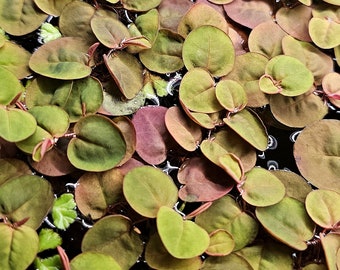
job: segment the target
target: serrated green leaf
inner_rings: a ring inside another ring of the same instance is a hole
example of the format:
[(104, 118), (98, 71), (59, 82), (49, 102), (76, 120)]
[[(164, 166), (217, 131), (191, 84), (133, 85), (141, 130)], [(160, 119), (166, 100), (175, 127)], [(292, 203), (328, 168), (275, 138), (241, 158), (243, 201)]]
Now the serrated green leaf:
[(59, 255), (56, 255), (51, 257), (45, 258), (41, 258), (37, 257), (34, 261), (34, 265), (36, 270), (58, 270), (62, 269), (62, 265), (61, 260)]
[(73, 195), (69, 193), (65, 193), (55, 200), (52, 209), (52, 216), (54, 225), (58, 228), (62, 230), (66, 230), (75, 220), (77, 216), (77, 212), (75, 211), (76, 203), (75, 203)]
[(48, 249), (53, 249), (62, 244), (62, 239), (59, 234), (55, 232), (51, 229), (44, 228), (40, 231), (39, 236), (39, 251), (37, 252), (41, 252), (44, 251)]

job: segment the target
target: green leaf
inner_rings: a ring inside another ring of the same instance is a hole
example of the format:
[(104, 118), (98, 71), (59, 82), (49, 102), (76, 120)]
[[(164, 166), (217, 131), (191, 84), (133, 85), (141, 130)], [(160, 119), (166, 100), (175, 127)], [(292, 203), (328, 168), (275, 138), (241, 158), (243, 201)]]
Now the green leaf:
[(285, 187), (279, 179), (268, 171), (262, 168), (255, 168), (250, 171), (246, 173), (246, 180), (242, 184), (238, 186), (243, 199), (248, 203), (255, 206), (267, 206), (275, 204), (282, 200), (286, 192)]
[(121, 43), (124, 39), (128, 39), (130, 37), (130, 33), (127, 27), (119, 20), (115, 18), (106, 16), (101, 16), (101, 14), (96, 14), (91, 20), (91, 27), (98, 40), (105, 46), (109, 48), (116, 48), (120, 47)]
[(1, 158), (0, 161), (0, 186), (4, 183), (10, 179), (21, 175), (28, 174), (32, 174), (32, 172), (29, 167), (28, 164), (21, 160), (12, 158)]
[(69, 117), (67, 113), (62, 109), (56, 106), (50, 105), (46, 106), (36, 106), (28, 111), (34, 116), (36, 120), (38, 125), (48, 132), (54, 137), (61, 137), (65, 134), (69, 127)]
[(315, 82), (318, 85), (320, 85), (322, 80), (325, 75), (333, 71), (333, 62), (332, 57), (326, 54), (310, 43), (297, 40), (290, 36), (285, 36), (282, 40), (282, 47), (285, 55), (291, 56), (299, 60), (313, 73)]
[(170, 254), (175, 257), (181, 259), (187, 259), (195, 257), (200, 255), (208, 248), (210, 241), (208, 233), (202, 228), (192, 221), (187, 220), (183, 220), (181, 216), (173, 210), (167, 206), (161, 206), (157, 214), (157, 229), (163, 244)]
[(269, 103), (266, 95), (261, 91), (258, 83), (260, 78), (265, 72), (265, 67), (268, 62), (268, 58), (261, 54), (252, 52), (248, 52), (241, 55), (237, 55), (235, 61), (234, 68), (225, 78), (239, 82), (243, 87), (247, 95), (248, 100), (247, 105), (250, 107), (261, 107)]
[(85, 42), (79, 38), (69, 37), (65, 37), (52, 41), (51, 41), (38, 48), (33, 54), (29, 62), (29, 67), (34, 71), (39, 74), (52, 78), (68, 80), (83, 78), (89, 76), (92, 70), (87, 64), (88, 58), (86, 55), (88, 48)]
[(325, 18), (315, 18), (315, 17), (310, 20), (309, 25), (309, 33), (311, 37), (313, 42), (319, 47), (323, 49), (328, 49), (333, 48), (339, 45), (340, 45), (340, 24), (332, 18), (329, 17)]
[(96, 222), (92, 228), (88, 230), (83, 239), (81, 247), (82, 252), (97, 252), (112, 256), (121, 267), (123, 269), (130, 269), (136, 262), (143, 250), (143, 245), (139, 236), (132, 228), (131, 220), (121, 215), (111, 215), (103, 218)]
[(52, 15), (56, 17), (60, 16), (61, 12), (65, 6), (69, 3), (73, 1), (74, 0), (34, 0), (35, 3), (41, 10), (50, 15)]
[(191, 31), (185, 40), (183, 46), (183, 59), (185, 66), (188, 70), (197, 67), (205, 68), (214, 76), (218, 77), (226, 75), (232, 70), (235, 59), (235, 53), (232, 41), (226, 33), (216, 27), (207, 25), (203, 25)]
[[(267, 64), (265, 71), (266, 74), (261, 78), (259, 82), (261, 91), (266, 93), (271, 94), (279, 93), (285, 96), (297, 96), (305, 93), (309, 91), (313, 86), (314, 78), (312, 73), (302, 62), (295, 58), (290, 56), (283, 55), (279, 55), (271, 59)], [(301, 80), (302, 77), (305, 80)]]
[(258, 231), (258, 223), (250, 216), (245, 212), (241, 210), (238, 204), (232, 197), (227, 195), (213, 202), (213, 203), (208, 209), (201, 213), (196, 217), (195, 222), (209, 233), (213, 232), (220, 229), (226, 230), (233, 238), (235, 243), (234, 251), (241, 249), (249, 244), (253, 242), (257, 235)]
[(178, 25), (178, 33), (185, 37), (193, 30), (203, 25), (209, 25), (214, 26), (220, 29), (226, 33), (228, 33), (228, 24), (224, 16), (215, 9), (207, 4), (201, 3), (197, 3), (191, 6), (191, 7), (185, 14), (181, 19)]
[(326, 103), (322, 99), (322, 98), (316, 95), (311, 91), (306, 93), (295, 97), (289, 97), (281, 95), (272, 95), (269, 102), (271, 111), (276, 120), (285, 125), (291, 127), (302, 128), (312, 123), (320, 120), (324, 118), (328, 112), (328, 107)]
[(294, 198), (304, 203), (307, 195), (312, 191), (312, 187), (306, 181), (303, 177), (293, 172), (284, 170), (272, 170), (271, 173), (277, 177), (285, 186), (286, 192), (286, 196)]
[(59, 255), (54, 255), (54, 256), (46, 258), (42, 258), (36, 257), (36, 259), (34, 261), (34, 266), (36, 270), (57, 270), (62, 269), (62, 265), (61, 260)]
[(131, 99), (135, 97), (142, 88), (143, 86), (143, 68), (141, 64), (136, 57), (124, 51), (118, 51), (110, 56), (103, 55), (105, 63), (111, 75), (115, 81), (121, 92), (127, 99)]
[(308, 215), (306, 211), (303, 203), (293, 198), (286, 197), (277, 204), (265, 207), (256, 207), (256, 215), (259, 221), (270, 234), (283, 243), (293, 248), (301, 251), (307, 249), (306, 241), (311, 239), (314, 234), (315, 225)]
[(309, 215), (316, 224), (323, 228), (330, 229), (336, 227), (340, 220), (340, 194), (334, 191), (328, 190), (323, 190), (314, 190), (307, 195), (305, 203), (306, 205), (306, 209)]
[(163, 206), (173, 207), (178, 198), (177, 192), (178, 192), (177, 188), (170, 176), (169, 176), (160, 170), (149, 166), (143, 166), (132, 169), (128, 172), (124, 178), (123, 187), (124, 196), (132, 208), (141, 215), (152, 218), (156, 217), (159, 209)]
[(167, 251), (162, 242), (157, 232), (150, 237), (150, 238), (146, 246), (145, 254), (145, 258), (149, 266), (154, 269), (165, 270), (171, 269), (182, 270), (196, 270), (200, 268), (202, 264), (200, 257), (195, 257), (188, 259), (179, 259), (174, 257)]
[(74, 127), (74, 131), (77, 136), (70, 141), (67, 150), (67, 155), (70, 161), (75, 167), (89, 171), (104, 171), (115, 167), (124, 158), (126, 151), (126, 144), (117, 126), (109, 119), (103, 116), (95, 115), (90, 115), (80, 119)]
[(50, 101), (51, 104), (59, 106), (63, 108), (69, 115), (71, 122), (75, 122), (79, 120), (83, 116), (90, 114), (96, 113), (100, 107), (103, 101), (103, 91), (102, 86), (99, 80), (93, 77), (87, 77), (82, 79), (68, 82), (60, 85), (55, 91), (53, 97)]
[(207, 250), (206, 251), (207, 254), (213, 256), (225, 256), (231, 253), (235, 247), (235, 243), (233, 238), (232, 235), (225, 230), (219, 230), (213, 231), (210, 235), (210, 244)]
[(150, 70), (162, 74), (174, 72), (182, 68), (184, 65), (182, 58), (183, 37), (169, 30), (165, 29), (161, 29), (158, 34), (156, 39), (151, 49), (140, 51), (139, 55), (141, 62)]
[(0, 104), (3, 105), (8, 105), (12, 103), (13, 101), (15, 102), (18, 97), (20, 97), (24, 89), (22, 85), (15, 75), (11, 72), (1, 66), (0, 67), (0, 81), (2, 82), (0, 88)]
[(231, 112), (237, 112), (243, 109), (247, 104), (247, 96), (245, 91), (242, 85), (241, 86), (238, 82), (231, 80), (222, 80), (216, 84), (216, 97), (220, 104), (226, 109)]
[(12, 223), (21, 221), (26, 218), (29, 218), (25, 225), (35, 229), (39, 227), (50, 210), (52, 206), (54, 197), (53, 198), (52, 185), (46, 180), (34, 175), (22, 175), (6, 182), (0, 186), (0, 215), (6, 216)]
[(288, 34), (282, 30), (278, 24), (276, 24), (272, 19), (262, 23), (256, 26), (251, 32), (249, 36), (248, 43), (249, 48), (250, 52), (258, 53), (263, 55), (270, 59), (283, 53), (282, 50), (281, 40)]
[(226, 256), (211, 256), (207, 258), (204, 262), (203, 267), (200, 269), (205, 270), (219, 270), (232, 269), (253, 270), (253, 269), (247, 261), (234, 253), (232, 253)]
[(14, 43), (9, 41), (5, 41), (3, 45), (3, 46), (0, 47), (0, 66), (12, 72), (18, 79), (22, 79), (31, 74), (32, 72), (29, 68), (28, 64), (31, 56), (31, 54), (23, 48), (18, 45)]
[(266, 128), (260, 119), (256, 114), (249, 111), (245, 109), (222, 120), (226, 123), (226, 124), (238, 134), (245, 140), (258, 150), (262, 151), (266, 150), (268, 141)]
[(40, 10), (35, 4), (33, 0), (22, 0), (14, 1), (6, 0), (0, 2), (0, 10), (7, 10), (11, 12), (1, 12), (0, 17), (0, 26), (8, 33), (12, 35), (21, 36), (29, 33), (35, 30), (47, 19), (48, 15)]
[(210, 74), (205, 69), (201, 68), (193, 68), (184, 75), (180, 85), (179, 96), (181, 102), (190, 110), (195, 112), (208, 113), (212, 113), (223, 110), (223, 108), (216, 98), (215, 89), (215, 84), (214, 80)]
[(55, 199), (52, 209), (52, 213), (53, 223), (58, 229), (65, 230), (74, 222), (76, 217), (77, 217), (77, 212), (75, 211), (76, 203), (75, 203), (73, 195), (69, 193), (63, 193), (59, 198)]
[(62, 36), (57, 27), (55, 27), (51, 24), (46, 22), (42, 24), (40, 31), (40, 36), (42, 39), (44, 43), (46, 43), (48, 42), (59, 38), (62, 37)]
[(151, 0), (147, 1), (141, 0), (121, 0), (121, 4), (122, 3), (124, 8), (128, 10), (140, 12), (145, 11), (147, 11), (158, 6), (161, 2), (161, 0)]
[(134, 22), (136, 26), (139, 30), (141, 34), (141, 35), (145, 36), (150, 42), (152, 46), (153, 45), (157, 37), (160, 26), (160, 22), (159, 13), (157, 9), (152, 9), (150, 10), (144, 14), (139, 15)]
[(340, 159), (340, 143), (339, 139), (340, 133), (340, 121), (333, 119), (325, 119), (312, 123), (305, 128), (298, 137), (294, 145), (294, 157), (298, 168), (302, 176), (319, 189), (326, 189), (333, 190), (340, 193), (339, 177), (340, 165), (339, 161)]
[(1, 269), (4, 270), (26, 270), (33, 261), (38, 251), (39, 243), (39, 239), (37, 234), (35, 230), (25, 225), (20, 226), (15, 228), (3, 223), (0, 223), (0, 254), (1, 252), (0, 261)]
[(109, 270), (122, 270), (121, 266), (117, 263), (115, 259), (108, 255), (94, 252), (85, 252), (78, 255), (74, 258), (71, 260), (70, 265), (72, 270), (94, 269)]
[(327, 270), (337, 270), (339, 265), (339, 258), (340, 252), (339, 254), (340, 246), (340, 238), (338, 234), (334, 233), (330, 233), (325, 236), (322, 235), (324, 234), (320, 234), (321, 243), (325, 254), (327, 266), (328, 266)]
[(54, 249), (62, 244), (62, 239), (60, 235), (52, 230), (52, 229), (43, 228), (39, 233), (39, 253), (46, 250), (50, 249)]
[(292, 250), (288, 247), (282, 244), (273, 241), (269, 239), (262, 244), (245, 247), (235, 253), (243, 258), (252, 266), (254, 270), (268, 269), (275, 270), (291, 270), (292, 268), (293, 262), (291, 254)]

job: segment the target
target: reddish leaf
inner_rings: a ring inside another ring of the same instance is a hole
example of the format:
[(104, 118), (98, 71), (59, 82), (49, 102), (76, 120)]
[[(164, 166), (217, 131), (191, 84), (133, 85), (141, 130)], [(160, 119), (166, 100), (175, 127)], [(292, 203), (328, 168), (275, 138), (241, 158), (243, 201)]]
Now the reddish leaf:
[(182, 200), (190, 202), (213, 201), (221, 197), (230, 192), (233, 187), (234, 182), (226, 172), (206, 159), (204, 158), (194, 157), (184, 162), (180, 169), (178, 173), (178, 181), (184, 185), (179, 191), (179, 196)]
[(143, 107), (137, 111), (132, 120), (136, 131), (136, 151), (143, 160), (150, 164), (154, 165), (162, 163), (166, 159), (167, 153), (167, 146), (166, 142), (169, 135), (165, 125), (165, 115), (167, 108), (159, 106), (146, 106), (148, 107)]

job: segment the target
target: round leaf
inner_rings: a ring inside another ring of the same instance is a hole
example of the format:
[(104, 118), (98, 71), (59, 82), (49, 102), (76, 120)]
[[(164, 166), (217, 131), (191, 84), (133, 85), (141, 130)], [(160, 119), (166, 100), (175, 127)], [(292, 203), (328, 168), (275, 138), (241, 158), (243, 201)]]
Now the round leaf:
[(298, 137), (294, 145), (294, 154), (295, 160), (301, 174), (305, 178), (315, 186), (321, 189), (328, 189), (340, 192), (339, 178), (340, 164), (340, 143), (339, 139), (340, 133), (340, 122), (337, 120), (332, 120), (328, 119), (312, 123), (305, 128)]
[(47, 19), (48, 15), (41, 11), (35, 4), (34, 0), (21, 0), (17, 1), (0, 1), (0, 10), (6, 10), (10, 12), (1, 12), (0, 19), (0, 25), (3, 30), (12, 35), (21, 36), (29, 33), (35, 30)]
[(117, 19), (110, 17), (103, 17), (98, 14), (92, 18), (91, 23), (91, 27), (98, 40), (105, 46), (109, 48), (118, 48), (123, 40), (129, 38), (130, 34), (127, 27), (123, 23)]
[(251, 32), (249, 36), (248, 43), (249, 48), (250, 52), (254, 52), (262, 54), (270, 59), (281, 54), (282, 54), (282, 48), (281, 41), (283, 37), (287, 35), (277, 24), (270, 20), (271, 21), (264, 22), (256, 26)]
[(241, 257), (233, 253), (226, 256), (213, 257), (213, 256), (207, 258), (204, 263), (202, 268), (200, 269), (205, 270), (217, 270), (234, 269), (251, 270), (253, 269), (247, 261)]
[(69, 117), (67, 113), (62, 109), (56, 106), (36, 106), (29, 110), (29, 111), (35, 118), (37, 122), (38, 126), (42, 127), (43, 129), (47, 131), (54, 137), (60, 137), (64, 135), (68, 129), (69, 127)]
[(328, 268), (326, 269), (331, 270), (336, 270), (338, 267), (339, 258), (340, 252), (339, 254), (340, 246), (340, 238), (338, 234), (337, 234), (330, 233), (325, 236), (324, 237), (321, 233), (320, 236), (321, 242), (325, 255)]
[(2, 82), (0, 88), (0, 105), (8, 105), (12, 103), (16, 98), (20, 97), (21, 93), (24, 90), (22, 85), (15, 75), (11, 72), (4, 68), (0, 66), (0, 81)]
[(61, 85), (55, 91), (53, 97), (50, 102), (51, 104), (56, 105), (63, 108), (68, 114), (70, 118), (70, 122), (74, 122), (78, 121), (80, 117), (97, 112), (103, 100), (103, 93), (101, 84), (98, 79), (91, 77), (86, 77), (86, 78), (74, 81), (69, 81)]
[(114, 270), (120, 270), (122, 269), (118, 263), (111, 256), (99, 253), (93, 252), (85, 252), (78, 255), (70, 261), (70, 266), (72, 270), (76, 270), (91, 269)]
[(208, 248), (210, 241), (208, 233), (202, 228), (192, 221), (187, 220), (183, 220), (181, 216), (169, 207), (165, 206), (161, 206), (158, 212), (157, 217), (157, 229), (162, 242), (169, 253), (176, 258), (183, 259), (187, 259), (195, 257), (200, 255)]
[(247, 105), (251, 107), (261, 107), (268, 104), (268, 100), (265, 94), (260, 90), (258, 81), (265, 72), (265, 67), (268, 62), (268, 58), (261, 54), (249, 52), (244, 54), (236, 56), (234, 67), (232, 71), (224, 78), (229, 79), (239, 82), (242, 85), (247, 95), (248, 100)]
[(29, 175), (23, 175), (6, 182), (0, 186), (0, 214), (6, 216), (12, 223), (21, 221), (26, 218), (29, 218), (25, 225), (36, 229), (39, 227), (51, 208), (54, 199), (51, 185), (48, 181), (37, 176)]
[(135, 263), (143, 250), (143, 244), (138, 235), (131, 227), (132, 225), (129, 219), (121, 215), (110, 215), (112, 216), (107, 216), (101, 219), (89, 230), (87, 232), (83, 238), (81, 248), (83, 252), (96, 252), (111, 256), (119, 264), (122, 269), (130, 269)]
[[(303, 94), (307, 92), (311, 89), (313, 85), (314, 79), (312, 72), (300, 61), (296, 58), (284, 55), (280, 55), (273, 58), (268, 62), (265, 70), (266, 74), (259, 80), (260, 85), (260, 89), (264, 92), (269, 94), (273, 93), (272, 88), (277, 89), (276, 93), (280, 93), (285, 96), (295, 96)], [(271, 82), (268, 86), (268, 78)], [(302, 77), (305, 80), (301, 80)], [(267, 80), (264, 83), (263, 80)]]
[(323, 100), (312, 92), (307, 92), (307, 93), (300, 95), (296, 97), (289, 97), (281, 95), (272, 95), (269, 102), (271, 111), (276, 120), (285, 125), (289, 127), (303, 128), (307, 125), (320, 120), (324, 118), (328, 112), (328, 107)]
[(206, 251), (207, 254), (213, 256), (225, 256), (229, 254), (233, 251), (235, 244), (232, 235), (227, 232), (228, 231), (222, 230), (218, 230), (216, 231), (211, 233), (210, 236), (210, 244), (207, 250)]
[(28, 269), (29, 265), (32, 263), (38, 252), (39, 244), (39, 239), (37, 234), (35, 230), (27, 226), (23, 225), (17, 228), (13, 228), (5, 224), (1, 223), (0, 226), (0, 253), (1, 251), (0, 262), (1, 268), (4, 270), (13, 270), (11, 269), (23, 270)]
[(82, 1), (72, 1), (64, 7), (61, 14), (59, 18), (59, 25), (62, 35), (68, 37), (77, 37), (81, 38), (85, 40), (89, 46), (98, 41), (92, 30), (90, 22), (95, 13), (100, 11), (98, 10), (96, 11), (95, 7), (86, 2)]
[(247, 110), (243, 110), (235, 114), (234, 114), (227, 118), (224, 118), (223, 121), (238, 134), (245, 140), (257, 149), (262, 151), (266, 150), (268, 141), (267, 134), (266, 130), (262, 122), (255, 113), (254, 114)]
[(332, 19), (333, 18), (315, 18), (315, 17), (310, 20), (309, 25), (309, 33), (313, 42), (319, 47), (323, 49), (328, 49), (333, 48), (339, 45), (340, 43), (340, 24)]
[(272, 10), (271, 6), (268, 2), (262, 1), (256, 1), (258, 2), (239, 0), (235, 0), (228, 4), (223, 6), (225, 11), (230, 18), (235, 21), (249, 28), (253, 28), (261, 23), (272, 20)]
[(143, 68), (141, 64), (137, 59), (137, 58), (130, 54), (123, 51), (119, 52), (116, 52), (109, 57), (104, 54), (104, 59), (105, 63), (108, 68), (111, 75), (114, 79), (117, 85), (122, 93), (127, 99), (131, 99), (135, 97), (140, 90), (142, 89), (143, 85)]
[(69, 3), (73, 1), (74, 0), (47, 0), (49, 1), (43, 0), (34, 0), (35, 4), (43, 11), (48, 14), (52, 15), (56, 17), (60, 16), (61, 12), (65, 6)]
[(173, 269), (180, 270), (196, 270), (200, 268), (202, 263), (201, 259), (197, 256), (189, 259), (180, 259), (176, 258), (169, 254), (169, 253), (164, 246), (158, 234), (153, 234), (150, 238), (147, 244), (145, 252), (145, 258), (149, 266), (154, 269), (163, 270)]
[(266, 170), (262, 168), (254, 168), (246, 174), (246, 178), (245, 182), (238, 187), (243, 199), (250, 204), (256, 206), (267, 206), (275, 204), (282, 200), (285, 195), (285, 187), (279, 179), (274, 176), (271, 172)]
[(183, 46), (183, 60), (186, 68), (189, 70), (196, 67), (206, 68), (213, 76), (223, 76), (229, 73), (233, 69), (235, 58), (235, 51), (231, 40), (227, 34), (218, 28), (207, 25), (203, 25), (191, 31), (185, 40)]
[(161, 2), (161, 0), (151, 0), (147, 1), (141, 0), (121, 0), (122, 3), (124, 8), (128, 10), (140, 12), (145, 11), (147, 11), (158, 6)]
[(84, 41), (80, 39), (71, 37), (64, 37), (49, 42), (42, 46), (34, 52), (29, 62), (29, 67), (34, 71), (39, 74), (52, 78), (68, 80), (83, 78), (89, 76), (92, 70), (87, 64), (88, 60), (86, 55), (88, 47)]
[(180, 146), (182, 146), (185, 150), (190, 151), (195, 151), (202, 137), (202, 132), (200, 126), (199, 126), (183, 114), (179, 108), (174, 106), (168, 109), (165, 116), (165, 124), (169, 132), (174, 138)]
[(323, 228), (331, 229), (339, 223), (340, 219), (340, 194), (334, 191), (328, 190), (314, 190), (307, 195), (305, 205), (306, 203), (306, 208), (309, 215), (313, 220), (317, 224)]
[(26, 174), (31, 174), (32, 172), (27, 164), (23, 161), (18, 159), (10, 158), (1, 158), (0, 161), (0, 186), (8, 180), (15, 177)]
[[(234, 185), (234, 181), (220, 168), (211, 164), (209, 160), (202, 158), (198, 157), (194, 157), (186, 160), (182, 165), (177, 176), (180, 183), (184, 185), (179, 191), (179, 197), (184, 201), (190, 202), (209, 201), (213, 201), (221, 197), (230, 192)], [(205, 169), (210, 167), (210, 170)]]
[(7, 141), (12, 142), (17, 142), (25, 139), (32, 135), (35, 132), (37, 125), (35, 118), (29, 113), (25, 111), (18, 109), (11, 108), (5, 109), (0, 107), (0, 136)]
[(203, 228), (209, 233), (213, 232), (220, 229), (226, 230), (233, 237), (235, 244), (234, 251), (241, 249), (249, 244), (253, 242), (257, 235), (258, 231), (258, 223), (250, 216), (245, 212), (241, 210), (238, 204), (231, 196), (225, 196), (213, 202), (211, 206), (206, 210), (198, 215), (195, 220), (196, 223)]
[(172, 32), (166, 29), (160, 30), (154, 43), (151, 49), (144, 50), (139, 54), (141, 62), (150, 70), (155, 72), (164, 74), (174, 72), (180, 69), (184, 66), (182, 56), (183, 38), (178, 34)]
[(114, 123), (107, 118), (97, 115), (92, 115), (81, 118), (74, 127), (74, 131), (77, 136), (71, 140), (68, 146), (67, 155), (71, 163), (77, 168), (89, 171), (104, 171), (115, 167), (122, 159), (125, 155), (126, 149), (126, 145), (120, 131)]
[(256, 208), (256, 215), (260, 222), (268, 232), (280, 241), (297, 250), (303, 250), (307, 249), (306, 241), (313, 237), (315, 225), (309, 217), (302, 202), (288, 197), (286, 197), (277, 204), (265, 207), (260, 207)]
[(213, 79), (209, 73), (205, 69), (201, 68), (193, 68), (185, 74), (182, 80), (180, 85), (179, 96), (181, 102), (190, 110), (195, 112), (208, 113), (213, 113), (222, 110), (223, 108), (216, 98), (215, 89), (214, 85), (215, 83)]
[(320, 85), (322, 80), (325, 75), (333, 71), (333, 61), (331, 57), (320, 50), (311, 44), (307, 42), (299, 41), (290, 36), (285, 36), (282, 40), (282, 47), (285, 55), (294, 57), (304, 63), (309, 70), (313, 73), (316, 85)]
[(246, 93), (243, 88), (238, 82), (231, 80), (223, 80), (219, 82), (218, 82), (216, 86), (216, 97), (220, 104), (226, 109), (231, 112), (237, 112), (243, 109), (247, 104), (247, 98)]
[(32, 73), (28, 66), (29, 58), (30, 60), (31, 55), (30, 53), (20, 46), (12, 42), (6, 40), (3, 45), (0, 49), (0, 66), (5, 68), (13, 73), (18, 79), (22, 79), (28, 76)]
[(280, 27), (289, 34), (289, 37), (309, 42), (311, 41), (308, 31), (308, 24), (312, 16), (312, 8), (305, 5), (299, 5), (293, 8), (283, 7), (278, 10), (275, 17)]
[(312, 188), (303, 177), (293, 172), (284, 170), (273, 170), (272, 169), (271, 174), (275, 175), (284, 185), (286, 190), (286, 196), (294, 198), (304, 203), (307, 195), (312, 191)]
[(127, 173), (124, 178), (123, 187), (124, 196), (133, 209), (142, 216), (153, 218), (157, 216), (157, 213), (160, 207), (164, 206), (173, 207), (178, 198), (177, 194), (178, 190), (171, 177), (160, 170), (149, 166), (142, 166), (133, 169)]
[(213, 8), (206, 4), (200, 3), (196, 3), (188, 10), (179, 23), (178, 28), (178, 33), (185, 37), (193, 30), (203, 25), (211, 25), (216, 27), (222, 30), (226, 33), (228, 33), (228, 25), (225, 17)]

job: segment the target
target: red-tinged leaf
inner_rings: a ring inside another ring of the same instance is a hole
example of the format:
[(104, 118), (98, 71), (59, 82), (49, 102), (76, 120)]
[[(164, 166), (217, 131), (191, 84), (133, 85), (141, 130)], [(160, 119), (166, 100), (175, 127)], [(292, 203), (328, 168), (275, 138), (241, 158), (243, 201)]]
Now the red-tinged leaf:
[(165, 125), (165, 115), (167, 108), (159, 106), (149, 106), (141, 108), (137, 111), (132, 120), (136, 131), (136, 151), (142, 159), (148, 163), (153, 165), (162, 163), (166, 159), (167, 153), (167, 146), (166, 141), (169, 136), (168, 132)]
[(227, 173), (217, 166), (212, 163), (207, 159), (203, 158), (194, 157), (184, 162), (180, 169), (178, 173), (178, 179), (180, 183), (184, 185), (179, 191), (179, 197), (183, 200), (188, 202), (192, 202), (213, 201), (225, 195), (230, 192), (234, 185), (234, 182)]

